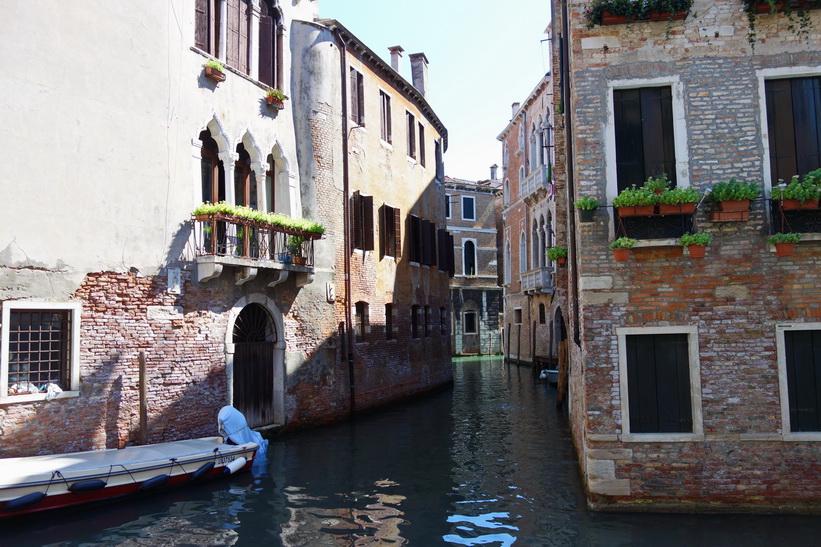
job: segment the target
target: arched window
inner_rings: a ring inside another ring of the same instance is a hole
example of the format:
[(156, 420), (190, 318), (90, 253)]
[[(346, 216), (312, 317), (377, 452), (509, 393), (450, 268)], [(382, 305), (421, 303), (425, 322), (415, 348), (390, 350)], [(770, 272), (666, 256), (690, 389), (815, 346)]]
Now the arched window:
[(519, 272), (523, 273), (527, 271), (527, 247), (526, 236), (525, 232), (520, 233), (519, 254)]
[(225, 188), (225, 175), (222, 161), (220, 161), (218, 154), (219, 152), (217, 143), (212, 136), (210, 130), (206, 129), (200, 133), (199, 138), (202, 144), (201, 153), (201, 176), (202, 180), (201, 193), (202, 202), (208, 202), (215, 203), (226, 199)]
[(540, 244), (539, 226), (536, 220), (533, 221), (531, 240), (531, 253), (532, 251), (531, 262), (534, 268), (539, 267), (542, 261), (539, 256), (541, 247)]
[(263, 83), (275, 88), (282, 88), (284, 84), (282, 71), (283, 61), (283, 31), (282, 18), (278, 8), (275, 8), (275, 0), (263, 0), (260, 5), (259, 38), (259, 80)]
[(470, 240), (465, 240), (463, 243), (463, 269), (464, 275), (471, 276), (477, 275), (477, 267), (476, 246), (474, 241)]
[(537, 129), (535, 123), (531, 126), (530, 143), (530, 151), (528, 160), (529, 170), (531, 172), (535, 170), (539, 164), (538, 156), (539, 156), (537, 145), (538, 147), (537, 136)]
[(506, 169), (509, 163), (509, 148), (508, 143), (506, 140), (503, 144), (503, 168)]
[(511, 244), (508, 239), (505, 244), (504, 269), (504, 283), (508, 285), (511, 281), (512, 274), (511, 273), (511, 265), (512, 257)]
[(505, 179), (504, 184), (504, 203), (509, 205), (510, 201), (510, 183), (509, 179)]
[(545, 159), (546, 147), (546, 124), (540, 116), (539, 122), (538, 139), (537, 145), (538, 153), (537, 151), (538, 159), (538, 166), (544, 165), (546, 163)]
[(234, 197), (236, 205), (242, 205), (256, 209), (258, 208), (257, 190), (255, 176), (251, 168), (251, 161), (250, 156), (245, 147), (241, 142), (237, 147), (236, 151), (239, 157), (235, 163), (234, 172), (234, 183), (235, 195)]

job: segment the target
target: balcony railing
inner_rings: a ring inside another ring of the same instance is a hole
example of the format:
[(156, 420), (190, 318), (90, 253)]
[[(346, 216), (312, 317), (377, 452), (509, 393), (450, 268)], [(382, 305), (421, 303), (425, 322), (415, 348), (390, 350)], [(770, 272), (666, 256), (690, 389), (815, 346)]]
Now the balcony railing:
[(522, 198), (527, 198), (541, 191), (545, 191), (548, 196), (552, 196), (552, 184), (550, 180), (548, 180), (548, 170), (547, 165), (541, 165), (525, 179), (521, 189), (521, 194)]
[(553, 292), (553, 272), (552, 268), (544, 267), (540, 267), (523, 273), (521, 278), (522, 284), (522, 292), (536, 292), (549, 293)]
[(312, 268), (314, 264), (314, 240), (319, 238), (320, 234), (255, 221), (222, 213), (206, 214), (193, 217), (196, 257), (216, 257), (218, 263), (282, 269), (286, 267), (297, 267)]

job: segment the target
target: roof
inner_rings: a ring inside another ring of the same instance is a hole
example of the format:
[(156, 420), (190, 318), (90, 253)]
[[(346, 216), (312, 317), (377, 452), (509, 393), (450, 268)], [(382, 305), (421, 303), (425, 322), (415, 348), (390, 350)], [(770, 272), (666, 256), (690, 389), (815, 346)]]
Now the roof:
[(552, 74), (548, 72), (544, 76), (524, 101), (500, 134), (497, 136), (497, 140), (503, 140), (504, 137), (516, 124), (521, 112), (525, 110), (541, 95), (543, 91), (552, 81)]

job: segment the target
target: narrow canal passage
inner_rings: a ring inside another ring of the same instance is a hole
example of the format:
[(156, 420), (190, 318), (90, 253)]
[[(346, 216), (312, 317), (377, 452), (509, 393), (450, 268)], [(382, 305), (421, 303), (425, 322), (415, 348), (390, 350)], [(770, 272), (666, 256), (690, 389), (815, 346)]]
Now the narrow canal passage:
[(579, 545), (588, 546), (635, 545), (728, 545), (817, 544), (818, 517), (782, 516), (611, 514), (592, 513), (586, 509), (566, 420), (555, 408), (555, 388), (534, 382), (528, 367), (506, 366), (498, 359), (455, 360), (453, 389), (360, 417), (354, 421), (280, 437), (272, 441), (267, 458), (250, 473), (180, 491), (37, 522), (0, 533), (0, 545), (282, 545), (286, 546), (419, 545)]

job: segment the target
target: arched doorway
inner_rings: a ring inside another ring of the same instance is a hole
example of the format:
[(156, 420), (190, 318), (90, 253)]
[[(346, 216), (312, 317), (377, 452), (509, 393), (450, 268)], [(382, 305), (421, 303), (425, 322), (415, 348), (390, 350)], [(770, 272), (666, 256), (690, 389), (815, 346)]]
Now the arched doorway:
[(241, 310), (234, 323), (232, 339), (234, 345), (233, 366), (233, 406), (244, 414), (250, 427), (256, 427), (274, 424), (276, 420), (275, 403), (275, 374), (274, 357), (277, 345), (278, 335), (275, 322), (266, 308), (259, 303), (250, 303)]

